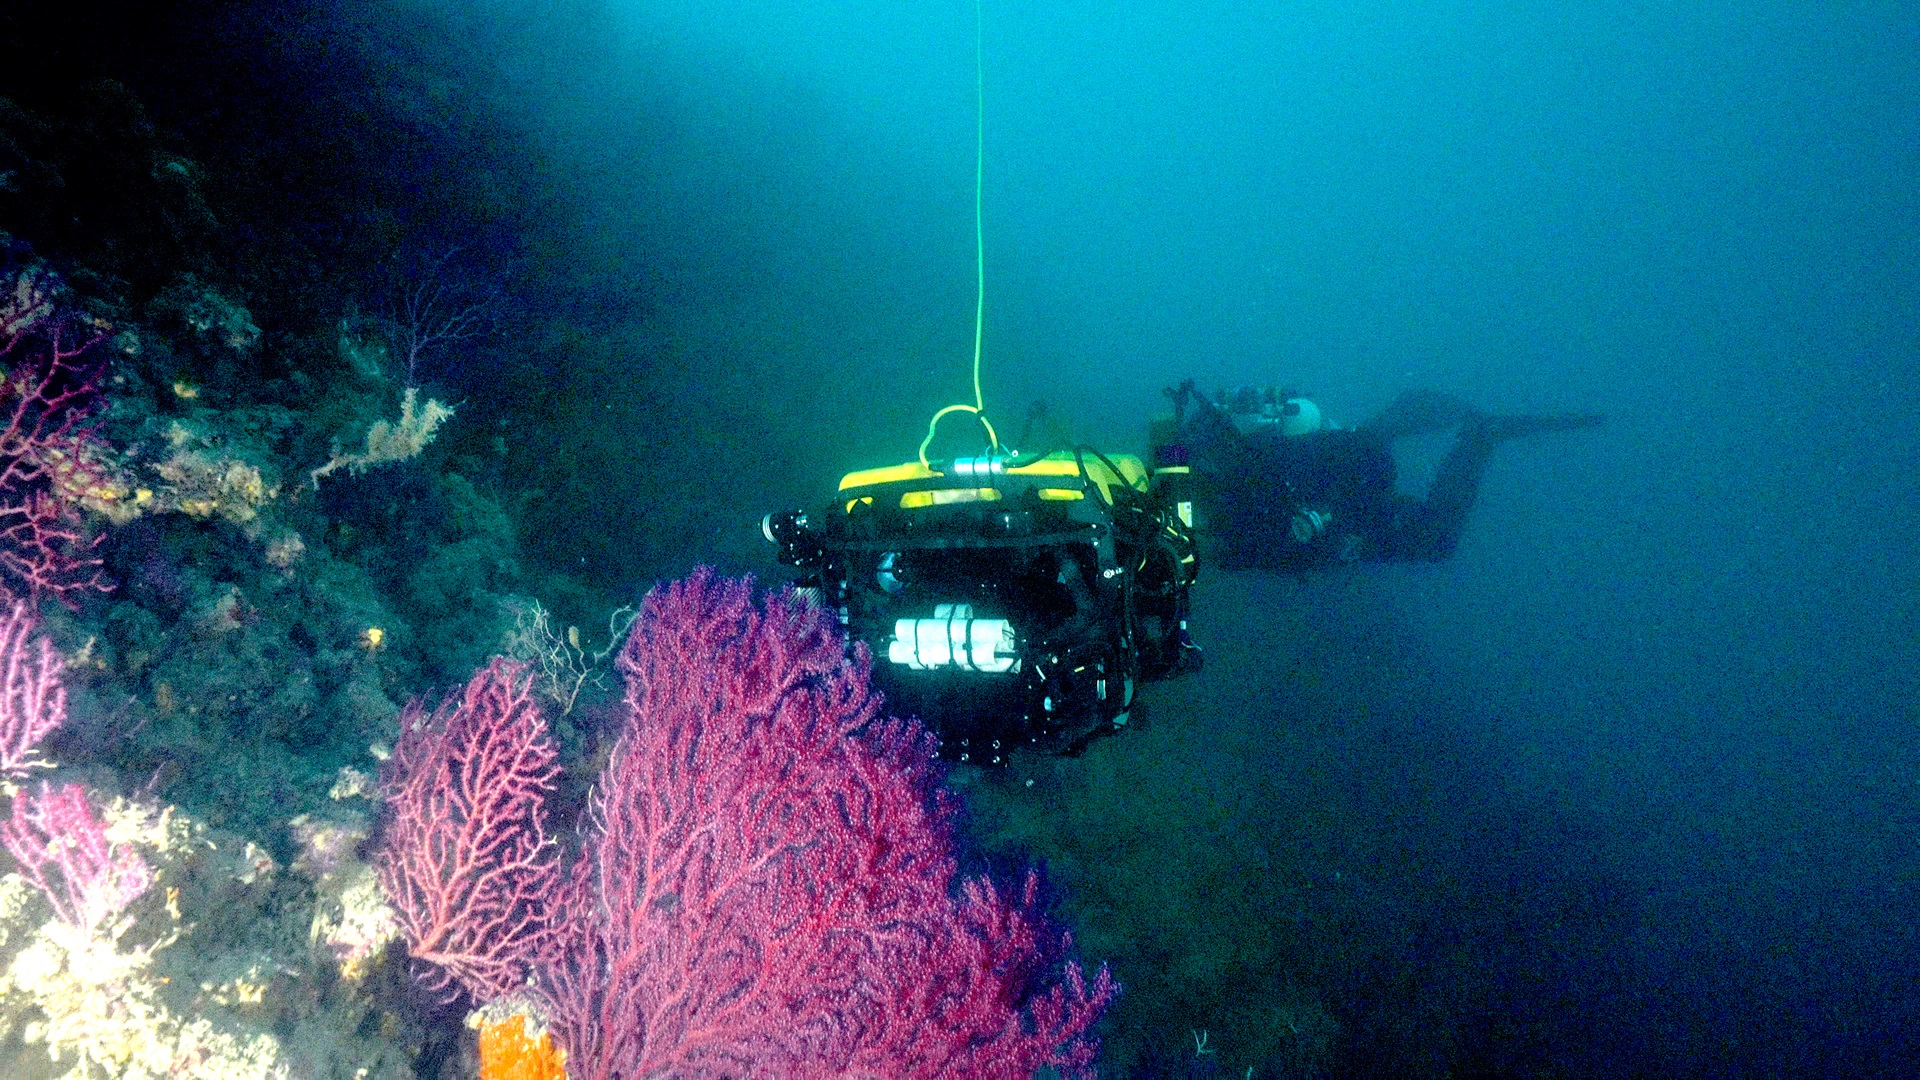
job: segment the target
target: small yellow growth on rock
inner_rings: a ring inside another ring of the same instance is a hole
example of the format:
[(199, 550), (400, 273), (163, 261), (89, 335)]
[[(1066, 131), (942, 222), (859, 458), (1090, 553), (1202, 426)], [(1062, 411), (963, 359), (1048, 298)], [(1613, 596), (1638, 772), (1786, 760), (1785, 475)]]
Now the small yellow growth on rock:
[(83, 437), (63, 436), (30, 449), (31, 462), (43, 470), (52, 491), (59, 500), (106, 516), (118, 524), (138, 514), (127, 514), (125, 504), (136, 495), (132, 480), (119, 456), (104, 443)]
[(514, 1014), (496, 1022), (488, 1022), (483, 1011), (472, 1018), (477, 1021), (481, 1080), (566, 1080), (565, 1051), (554, 1046), (549, 1033), (543, 1029), (536, 1031), (534, 1022), (524, 1015)]
[(370, 653), (377, 651), (384, 646), (385, 632), (381, 627), (373, 626), (366, 629), (361, 633), (360, 645)]

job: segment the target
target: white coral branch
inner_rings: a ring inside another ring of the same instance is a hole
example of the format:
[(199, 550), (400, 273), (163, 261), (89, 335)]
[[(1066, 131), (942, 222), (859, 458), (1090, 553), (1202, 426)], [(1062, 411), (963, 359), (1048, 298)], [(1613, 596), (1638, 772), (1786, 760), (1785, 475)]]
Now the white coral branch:
[(397, 423), (383, 419), (375, 422), (367, 433), (364, 451), (342, 452), (337, 445), (330, 460), (310, 473), (311, 484), (316, 488), (320, 479), (344, 467), (355, 476), (374, 466), (407, 460), (420, 454), (433, 439), (440, 425), (454, 414), (452, 407), (430, 398), (420, 406), (417, 388), (409, 387), (403, 393), (400, 418)]

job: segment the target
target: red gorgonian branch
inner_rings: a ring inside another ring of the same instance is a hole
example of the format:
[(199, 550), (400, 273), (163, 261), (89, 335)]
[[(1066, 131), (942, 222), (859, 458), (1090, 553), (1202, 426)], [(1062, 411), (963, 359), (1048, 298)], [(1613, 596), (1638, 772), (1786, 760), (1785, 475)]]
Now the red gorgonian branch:
[(24, 778), (32, 769), (49, 765), (38, 755), (38, 744), (66, 720), (66, 692), (60, 676), (65, 660), (46, 638), (36, 633), (40, 622), (30, 603), (17, 599), (0, 619), (0, 781), (11, 782)]
[(430, 715), (417, 700), (402, 713), (400, 738), (382, 773), (381, 786), (390, 815), (378, 861), (380, 883), (393, 905), (426, 984), (452, 997), (462, 985), (483, 1001), (524, 985), (530, 959), (553, 934), (548, 901), (560, 885), (558, 849), (544, 831), (543, 804), (559, 771), (525, 664), (497, 658)]
[(539, 824), (552, 773), (552, 755), (522, 667), (497, 660), (428, 722), (413, 708), (384, 783), (393, 825), (385, 839), (381, 879), (401, 910), (409, 947), (433, 987), (461, 986), (483, 1002), (523, 987), (542, 1009), (577, 1079), (655, 1076), (1029, 1076), (1048, 1066), (1066, 1076), (1089, 1072), (1097, 1043), (1089, 1031), (1117, 991), (1104, 966), (1089, 980), (1067, 956), (1072, 942), (1039, 912), (1036, 874), (1008, 892), (983, 879), (957, 880), (952, 797), (939, 786), (931, 738), (917, 722), (880, 719), (863, 650), (850, 657), (834, 617), (789, 591), (757, 603), (750, 581), (725, 580), (704, 569), (650, 593), (617, 662), (628, 688), (618, 741), (591, 797), (580, 856), (563, 878)]
[(14, 795), (11, 820), (0, 823), (0, 841), (18, 862), (21, 874), (48, 898), (60, 922), (90, 934), (142, 895), (154, 880), (152, 870), (133, 848), (108, 841), (103, 824), (94, 815), (84, 789), (76, 783), (53, 788), (43, 783), (36, 794), (21, 793)]
[(91, 422), (102, 402), (98, 387), (104, 364), (103, 327), (74, 312), (61, 310), (50, 275), (31, 267), (14, 271), (11, 285), (0, 291), (0, 570), (31, 596), (54, 595), (70, 606), (86, 591), (109, 591), (99, 558), (92, 555), (100, 537), (88, 535), (75, 502), (108, 482), (101, 464), (108, 451)]
[[(16, 859), (21, 875), (47, 897), (61, 923), (90, 934), (146, 891), (154, 878), (150, 867), (132, 848), (109, 841), (82, 788), (74, 783), (55, 789), (43, 783), (36, 794), (16, 790), (14, 784), (34, 768), (49, 766), (38, 754), (39, 743), (67, 721), (67, 698), (61, 675), (65, 659), (39, 631), (39, 619), (30, 601), (11, 598), (0, 620), (0, 781), (12, 795), (11, 820), (0, 821), (0, 844)], [(0, 306), (0, 329), (11, 325), (6, 308)]]

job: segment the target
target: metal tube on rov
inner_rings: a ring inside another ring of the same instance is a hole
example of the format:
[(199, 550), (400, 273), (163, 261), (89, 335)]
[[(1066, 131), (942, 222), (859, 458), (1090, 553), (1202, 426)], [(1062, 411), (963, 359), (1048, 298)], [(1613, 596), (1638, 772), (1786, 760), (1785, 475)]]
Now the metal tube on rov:
[(969, 604), (940, 604), (931, 618), (896, 620), (894, 637), (888, 642), (887, 653), (890, 662), (916, 670), (950, 669), (988, 673), (1002, 673), (1014, 670), (1018, 661), (1018, 640), (1012, 625), (1006, 619), (975, 619)]

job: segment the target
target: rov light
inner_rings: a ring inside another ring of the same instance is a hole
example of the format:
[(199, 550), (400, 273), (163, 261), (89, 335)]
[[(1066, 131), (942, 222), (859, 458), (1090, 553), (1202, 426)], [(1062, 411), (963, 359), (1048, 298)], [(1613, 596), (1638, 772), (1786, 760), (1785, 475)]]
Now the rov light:
[(974, 619), (971, 604), (941, 604), (936, 606), (933, 618), (896, 619), (894, 637), (888, 642), (887, 653), (890, 662), (915, 670), (958, 670), (1001, 674), (1015, 669), (1018, 662), (1018, 643), (1014, 629), (1006, 619)]

